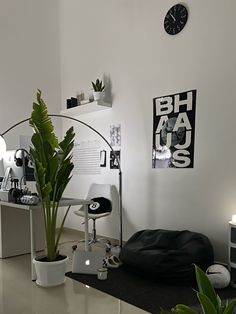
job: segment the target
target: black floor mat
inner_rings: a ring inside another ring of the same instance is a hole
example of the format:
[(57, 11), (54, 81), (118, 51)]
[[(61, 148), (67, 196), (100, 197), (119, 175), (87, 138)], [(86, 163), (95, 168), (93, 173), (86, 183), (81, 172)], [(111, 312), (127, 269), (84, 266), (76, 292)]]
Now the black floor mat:
[[(168, 311), (174, 306), (180, 303), (191, 306), (197, 306), (198, 302), (196, 294), (191, 287), (167, 285), (138, 276), (128, 271), (123, 267), (116, 269), (109, 269), (108, 274), (108, 279), (104, 281), (98, 280), (95, 275), (91, 275), (77, 274), (69, 272), (65, 275), (67, 276), (106, 293), (131, 304), (144, 310), (151, 313), (160, 313), (161, 309)], [(229, 287), (218, 291), (217, 292), (222, 299), (229, 299), (236, 298), (236, 289)]]

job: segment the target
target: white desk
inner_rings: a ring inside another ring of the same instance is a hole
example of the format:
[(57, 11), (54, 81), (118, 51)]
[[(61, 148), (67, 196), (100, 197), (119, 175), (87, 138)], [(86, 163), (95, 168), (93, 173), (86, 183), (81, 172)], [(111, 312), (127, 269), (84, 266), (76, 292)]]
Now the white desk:
[[(0, 201), (0, 206), (8, 207), (13, 208), (29, 211), (30, 215), (30, 241), (31, 263), (31, 278), (32, 280), (36, 280), (36, 275), (33, 260), (36, 256), (35, 234), (35, 221), (34, 217), (35, 213), (41, 209), (41, 205), (29, 205), (17, 204), (8, 202)], [(93, 201), (79, 199), (65, 198), (64, 198), (59, 202), (59, 207), (66, 207), (70, 206), (81, 205), (85, 206), (91, 204), (92, 202)], [(88, 225), (87, 208), (85, 211), (85, 241), (86, 245), (85, 247), (87, 251), (88, 249)]]

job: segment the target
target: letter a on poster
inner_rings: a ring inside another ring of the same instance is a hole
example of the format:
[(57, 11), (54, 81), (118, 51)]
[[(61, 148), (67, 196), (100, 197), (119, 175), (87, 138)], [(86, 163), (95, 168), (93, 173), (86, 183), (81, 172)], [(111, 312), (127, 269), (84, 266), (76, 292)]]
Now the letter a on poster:
[(196, 90), (192, 90), (184, 92), (176, 94), (153, 98), (153, 131), (152, 164), (153, 168), (194, 168), (194, 149), (195, 127), (196, 97)]

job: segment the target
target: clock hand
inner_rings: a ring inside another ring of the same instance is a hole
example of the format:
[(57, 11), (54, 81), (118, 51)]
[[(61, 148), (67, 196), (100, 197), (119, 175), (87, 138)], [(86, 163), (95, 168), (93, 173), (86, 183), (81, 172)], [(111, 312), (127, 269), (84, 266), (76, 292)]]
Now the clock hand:
[(176, 20), (174, 16), (170, 13), (170, 15), (173, 19), (176, 23)]

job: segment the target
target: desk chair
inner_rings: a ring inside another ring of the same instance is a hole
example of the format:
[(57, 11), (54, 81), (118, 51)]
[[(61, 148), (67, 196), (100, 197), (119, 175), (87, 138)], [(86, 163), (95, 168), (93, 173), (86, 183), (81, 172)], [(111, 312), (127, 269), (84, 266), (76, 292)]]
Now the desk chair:
[[(111, 186), (110, 184), (98, 184), (94, 183), (90, 186), (86, 199), (90, 200), (99, 197), (103, 197), (109, 200), (111, 200), (110, 201), (112, 205)], [(111, 211), (108, 212), (106, 212), (98, 214), (94, 214), (88, 213), (88, 219), (92, 219), (93, 223), (92, 236), (89, 240), (89, 245), (95, 243), (104, 243), (106, 246), (106, 251), (110, 251), (111, 245), (110, 241), (104, 238), (97, 238), (96, 229), (96, 220), (105, 217), (109, 216), (111, 213)], [(74, 211), (74, 214), (81, 217), (85, 217), (84, 207), (83, 206), (78, 210)], [(76, 245), (72, 247), (74, 251), (77, 247), (77, 245)], [(86, 240), (82, 239), (84, 240), (77, 241), (79, 242), (83, 242)]]

